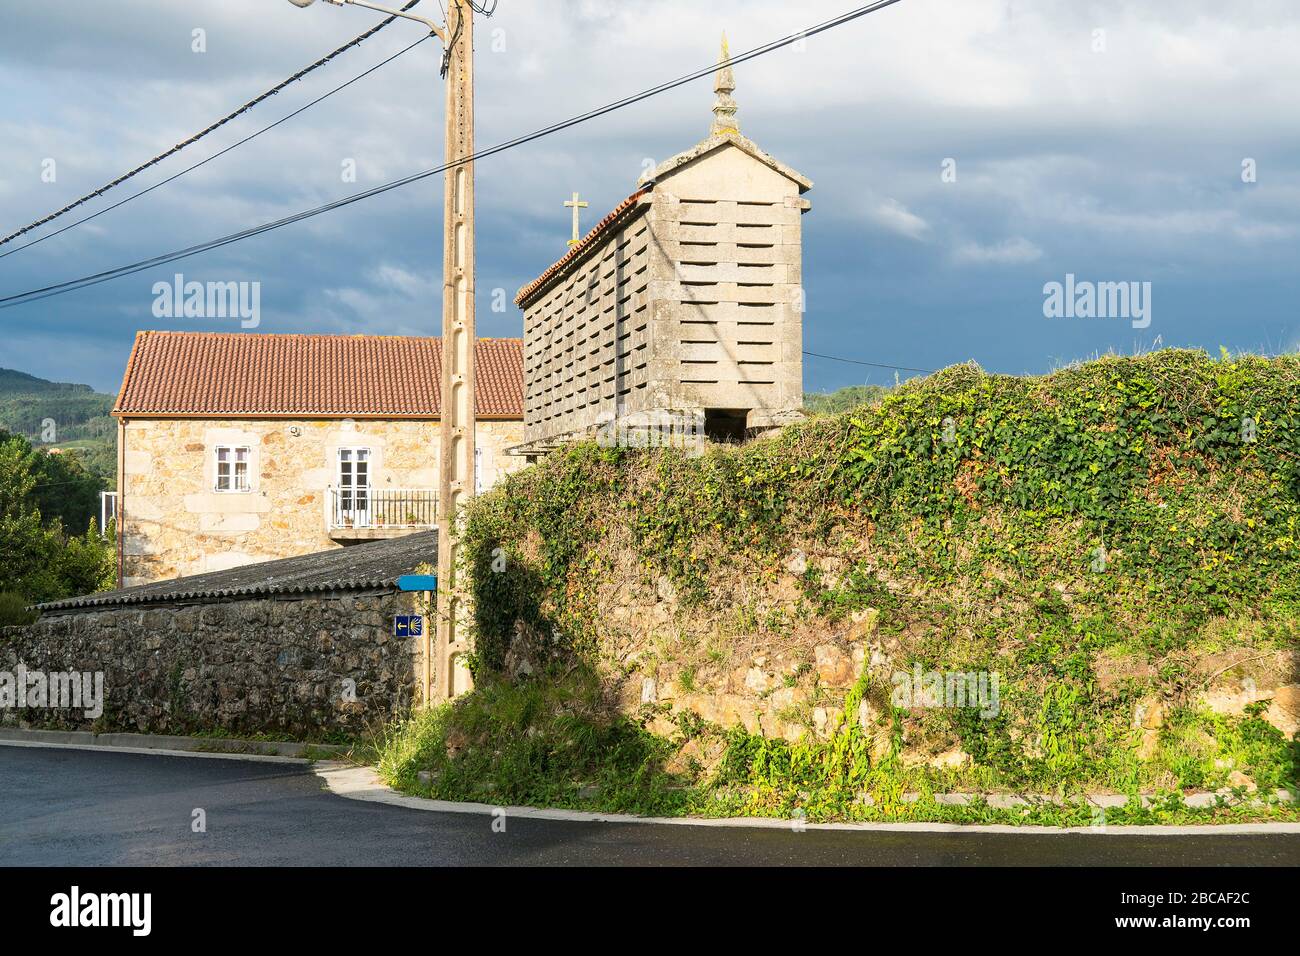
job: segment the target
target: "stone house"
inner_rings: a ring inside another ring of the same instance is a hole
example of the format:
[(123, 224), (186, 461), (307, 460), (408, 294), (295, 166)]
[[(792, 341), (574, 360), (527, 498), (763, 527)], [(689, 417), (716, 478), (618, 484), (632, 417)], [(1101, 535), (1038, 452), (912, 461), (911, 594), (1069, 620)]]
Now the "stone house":
[(35, 624), (0, 629), (0, 671), (14, 673), (21, 665), (28, 674), (102, 674), (101, 714), (93, 715), (78, 707), (59, 706), (51, 696), (39, 705), (0, 708), (0, 725), (188, 734), (214, 730), (318, 740), (337, 734), (352, 737), (405, 713), (424, 698), (429, 679), (428, 627), (412, 628), (410, 615), (429, 620), (429, 593), (402, 590), (402, 576), (421, 573), (436, 564), (437, 532), (433, 531), (200, 575), (47, 603)]
[(812, 207), (802, 195), (813, 183), (772, 157), (739, 132), (732, 71), (724, 43), (710, 136), (643, 175), (636, 189), (566, 254), (520, 291), (514, 301), (524, 310), (525, 442), (516, 453), (541, 455), (563, 442), (619, 423), (702, 431), (714, 439), (739, 440), (798, 418), (802, 405), (802, 215)]
[[(143, 331), (137, 334), (113, 413), (118, 422), (117, 539), (120, 581), (126, 586), (215, 571), (436, 528), (442, 342), (439, 338)], [(523, 439), (521, 342), (516, 339), (481, 339), (477, 344), (477, 412), (476, 483), (481, 491), (525, 463), (505, 451)]]

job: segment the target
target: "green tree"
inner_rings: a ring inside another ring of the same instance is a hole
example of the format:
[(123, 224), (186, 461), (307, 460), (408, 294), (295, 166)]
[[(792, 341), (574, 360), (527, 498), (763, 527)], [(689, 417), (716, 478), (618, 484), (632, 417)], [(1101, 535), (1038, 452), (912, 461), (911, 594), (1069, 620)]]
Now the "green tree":
[[(92, 495), (97, 508), (98, 479), (86, 472), (76, 460), (65, 461), (33, 448), (25, 438), (0, 430), (0, 594), (9, 595), (0, 604), (8, 608), (20, 603), (36, 603), (110, 588), (114, 580), (113, 550), (110, 541), (100, 535), (93, 519), (80, 518)], [(82, 497), (50, 497), (47, 493), (53, 489), (78, 489)], [(65, 515), (80, 527), (77, 533), (69, 534), (65, 529)]]
[(804, 393), (804, 410), (811, 415), (834, 415), (865, 404), (876, 404), (892, 391), (889, 387), (881, 385), (856, 385), (842, 388), (832, 393)]
[(68, 453), (54, 454), (34, 449), (31, 454), (32, 471), (36, 478), (35, 504), (46, 522), (56, 519), (71, 533), (82, 534), (90, 527), (100, 512), (100, 492), (106, 490), (103, 478), (87, 469), (78, 455)]

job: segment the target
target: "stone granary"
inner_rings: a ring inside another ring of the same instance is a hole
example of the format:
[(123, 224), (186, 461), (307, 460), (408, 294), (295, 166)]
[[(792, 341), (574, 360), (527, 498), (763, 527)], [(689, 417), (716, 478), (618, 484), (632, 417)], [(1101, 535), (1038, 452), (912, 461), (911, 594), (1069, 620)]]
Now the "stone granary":
[(525, 442), (512, 451), (531, 457), (619, 422), (702, 429), (714, 439), (738, 440), (798, 418), (802, 404), (802, 275), (801, 217), (811, 206), (802, 196), (812, 183), (759, 148), (739, 132), (732, 69), (724, 40), (722, 59), (716, 76), (714, 117), (708, 138), (642, 175), (638, 188), (560, 259), (518, 293), (515, 302), (524, 310)]

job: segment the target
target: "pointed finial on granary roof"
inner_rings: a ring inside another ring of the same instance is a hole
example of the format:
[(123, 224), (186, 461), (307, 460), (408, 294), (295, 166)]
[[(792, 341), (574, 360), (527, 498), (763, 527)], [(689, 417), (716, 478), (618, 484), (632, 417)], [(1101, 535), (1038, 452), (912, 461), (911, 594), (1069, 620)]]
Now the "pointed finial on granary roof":
[(725, 31), (722, 36), (720, 61), (715, 80), (716, 99), (713, 108), (714, 117), (710, 132), (711, 137), (738, 133), (737, 106), (731, 94), (735, 89), (735, 83)]

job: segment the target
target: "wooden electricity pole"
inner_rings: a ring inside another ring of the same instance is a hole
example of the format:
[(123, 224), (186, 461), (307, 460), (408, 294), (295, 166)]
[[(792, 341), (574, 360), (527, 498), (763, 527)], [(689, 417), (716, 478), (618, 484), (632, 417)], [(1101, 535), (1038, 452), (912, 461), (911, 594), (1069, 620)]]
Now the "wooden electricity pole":
[[(436, 638), (424, 628), (424, 704), (446, 700), (469, 688), (469, 670), (460, 665), (469, 649), (465, 603), (457, 591), (456, 572), (458, 553), (455, 519), (475, 493), (475, 287), (474, 180), (471, 158), (474, 148), (473, 75), (473, 0), (449, 0), (445, 25), (410, 11), (411, 2), (398, 11), (369, 0), (328, 0), (335, 5), (349, 4), (421, 23), (443, 42), (442, 74), (446, 84), (442, 351), (439, 468), (437, 583), (435, 598)], [(297, 7), (310, 7), (316, 0), (289, 0)]]
[(475, 493), (475, 241), (473, 164), (465, 161), (474, 151), (473, 70), (473, 8), (470, 0), (452, 0), (448, 5), (445, 44), (446, 119), (442, 331), (442, 356), (436, 629), (432, 660), (433, 675), (426, 702), (444, 701), (469, 688), (469, 673), (463, 658), (470, 651), (466, 603), (457, 590), (458, 536), (454, 521)]

